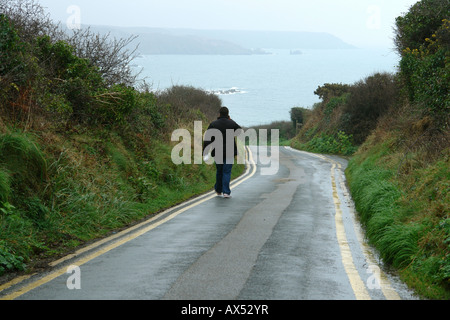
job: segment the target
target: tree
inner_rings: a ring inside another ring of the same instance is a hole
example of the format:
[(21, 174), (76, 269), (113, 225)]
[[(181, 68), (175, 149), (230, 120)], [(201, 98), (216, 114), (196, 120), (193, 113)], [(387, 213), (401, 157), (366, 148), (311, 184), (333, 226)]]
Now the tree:
[(291, 109), (290, 113), (291, 119), (293, 123), (293, 127), (296, 128), (298, 124), (303, 124), (304, 119), (303, 114), (303, 108), (297, 107), (295, 107)]
[(344, 94), (349, 92), (350, 86), (345, 84), (339, 84), (335, 83), (333, 84), (327, 83), (322, 86), (319, 86), (315, 92), (313, 93), (316, 95), (324, 102), (327, 102), (330, 98), (335, 97), (339, 97), (343, 95)]

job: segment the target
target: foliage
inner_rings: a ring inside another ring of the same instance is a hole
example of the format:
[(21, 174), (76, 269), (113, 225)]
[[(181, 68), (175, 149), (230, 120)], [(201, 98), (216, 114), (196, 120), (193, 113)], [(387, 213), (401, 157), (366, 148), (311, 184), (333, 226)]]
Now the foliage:
[(12, 71), (20, 66), (20, 56), (22, 53), (23, 49), (19, 40), (19, 37), (15, 29), (8, 19), (4, 14), (0, 14), (0, 75), (3, 77), (7, 75)]
[(280, 145), (285, 143), (296, 135), (296, 131), (291, 122), (287, 121), (275, 121), (265, 125), (254, 126), (250, 129), (255, 129), (257, 133), (258, 144), (259, 144), (260, 130), (267, 130), (267, 139), (266, 143), (270, 144), (272, 140), (272, 130), (278, 130), (279, 137), (279, 141)]
[(326, 84), (318, 88), (315, 93), (321, 97), (323, 101), (315, 105), (310, 115), (292, 144), (310, 151), (350, 155), (356, 150), (355, 145), (361, 145), (371, 132), (377, 125), (378, 121), (387, 111), (395, 106), (398, 91), (395, 76), (387, 73), (376, 73), (352, 85), (332, 84)]
[[(11, 173), (3, 179), (3, 189), (7, 190), (8, 183), (15, 190), (14, 195), (16, 197), (19, 189), (21, 194), (32, 193), (36, 190), (37, 186), (41, 184), (45, 179), (47, 175), (47, 164), (41, 150), (36, 145), (29, 136), (16, 133), (4, 134), (0, 136), (0, 168), (4, 173)], [(6, 195), (8, 194), (5, 190)]]
[[(217, 117), (222, 101), (216, 96), (202, 90), (190, 87), (177, 87), (161, 92), (153, 93), (147, 85), (139, 86), (127, 72), (129, 53), (120, 50), (127, 40), (108, 41), (90, 33), (80, 33), (72, 38), (66, 39), (47, 18), (41, 7), (33, 0), (0, 0), (0, 26), (0, 270), (0, 274), (32, 268), (42, 259), (56, 258), (86, 242), (98, 238), (211, 189), (215, 174), (214, 167), (206, 165), (177, 166), (172, 163), (170, 133), (175, 129), (192, 127), (194, 120), (206, 120)], [(243, 166), (234, 166), (233, 177), (243, 173)], [(119, 63), (118, 68), (108, 69), (107, 59), (111, 64)]]
[[(369, 240), (378, 250), (384, 261), (401, 271), (401, 276), (422, 295), (430, 298), (445, 299), (450, 298), (449, 285), (450, 252), (449, 248), (450, 230), (448, 225), (449, 185), (450, 176), (448, 158), (419, 166), (407, 174), (400, 174), (399, 168), (404, 165), (403, 146), (396, 143), (397, 137), (385, 133), (383, 142), (379, 142), (375, 135), (370, 137), (351, 160), (346, 172), (352, 196)], [(410, 154), (411, 159), (421, 158), (420, 153)]]
[(395, 42), (398, 51), (402, 56), (405, 50), (409, 48), (410, 50), (419, 49), (426, 43), (426, 39), (431, 37), (442, 24), (442, 20), (449, 18), (448, 14), (450, 11), (450, 4), (448, 0), (422, 0), (414, 4), (406, 14), (397, 18), (396, 17)]
[(212, 93), (208, 93), (203, 90), (195, 88), (191, 86), (181, 86), (177, 85), (157, 94), (158, 98), (161, 104), (165, 104), (170, 106), (173, 112), (181, 117), (189, 117), (193, 111), (197, 110), (204, 114), (209, 121), (215, 120), (219, 114), (219, 110), (222, 104), (221, 99), (216, 95)]
[(138, 78), (139, 74), (135, 74), (130, 67), (130, 63), (136, 56), (137, 46), (133, 49), (130, 44), (136, 39), (135, 35), (125, 39), (112, 39), (109, 34), (103, 35), (93, 32), (88, 28), (77, 29), (70, 31), (59, 24), (55, 24), (51, 19), (48, 13), (46, 13), (43, 6), (36, 0), (0, 0), (0, 12), (5, 14), (14, 24), (20, 38), (23, 42), (32, 44), (38, 38), (45, 36), (49, 36), (52, 42), (64, 41), (74, 48), (74, 52), (78, 57), (88, 60), (97, 67), (108, 86), (121, 83), (127, 86), (134, 85)]
[(333, 84), (327, 83), (322, 86), (319, 86), (314, 93), (315, 95), (319, 96), (319, 97), (322, 101), (327, 102), (330, 98), (335, 97), (339, 97), (343, 95), (344, 94), (349, 92), (350, 86), (346, 84), (343, 84), (339, 83), (339, 84), (335, 83)]
[(450, 109), (450, 94), (448, 90), (450, 86), (450, 52), (449, 48), (450, 28), (450, 21), (445, 19), (441, 21), (442, 24), (424, 39), (424, 43), (420, 45), (418, 49), (412, 49), (408, 47), (402, 51), (401, 74), (407, 90), (409, 99), (412, 103), (417, 103), (422, 105), (425, 113), (431, 115), (443, 125), (448, 125), (448, 120), (447, 116)]
[(316, 152), (329, 152), (336, 144), (334, 138), (340, 130), (351, 136), (359, 147), (350, 160), (346, 173), (352, 196), (369, 240), (377, 249), (384, 262), (396, 268), (404, 281), (423, 297), (450, 300), (450, 230), (449, 226), (450, 180), (449, 163), (450, 133), (448, 129), (449, 111), (449, 75), (450, 23), (448, 19), (450, 4), (447, 0), (423, 0), (416, 3), (409, 12), (396, 20), (396, 45), (401, 57), (399, 72), (394, 75), (382, 73), (373, 75), (345, 88), (338, 84), (326, 84), (315, 92), (323, 100), (314, 106), (311, 116), (292, 142), (292, 146)]
[(23, 262), (23, 258), (19, 256), (19, 257), (8, 251), (5, 241), (0, 241), (0, 276), (9, 271), (14, 270), (24, 270), (25, 266)]
[(339, 131), (336, 136), (331, 136), (323, 133), (315, 136), (305, 144), (294, 143), (294, 147), (307, 150), (311, 152), (330, 154), (338, 154), (347, 156), (353, 154), (357, 149), (352, 142), (352, 137), (347, 135), (345, 132)]
[(376, 73), (356, 83), (351, 86), (349, 97), (340, 103), (343, 107), (342, 128), (346, 133), (353, 135), (355, 143), (358, 145), (362, 144), (372, 131), (377, 125), (378, 119), (382, 116), (395, 105), (398, 95), (398, 91), (395, 76), (387, 73)]
[(290, 114), (291, 119), (294, 128), (297, 128), (298, 125), (302, 125), (304, 122), (304, 109), (302, 108), (296, 107), (291, 109)]
[(340, 96), (332, 96), (325, 105), (324, 113), (327, 118), (330, 118), (333, 112), (336, 108), (344, 106), (346, 104), (350, 94), (349, 93), (345, 93)]

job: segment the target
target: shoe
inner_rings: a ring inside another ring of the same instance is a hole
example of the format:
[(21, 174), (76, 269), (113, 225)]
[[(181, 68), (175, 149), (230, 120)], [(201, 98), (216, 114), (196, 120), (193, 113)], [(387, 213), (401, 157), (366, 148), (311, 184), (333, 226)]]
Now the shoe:
[(227, 194), (224, 194), (223, 197), (226, 198), (231, 198), (231, 195)]
[(217, 197), (218, 196), (222, 196), (222, 193), (216, 192)]

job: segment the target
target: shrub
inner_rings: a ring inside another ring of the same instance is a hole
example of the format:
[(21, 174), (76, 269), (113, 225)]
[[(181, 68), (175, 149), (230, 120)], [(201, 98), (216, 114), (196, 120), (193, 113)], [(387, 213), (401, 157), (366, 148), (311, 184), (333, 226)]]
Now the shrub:
[(92, 116), (90, 121), (93, 122), (109, 125), (120, 125), (125, 123), (129, 114), (131, 113), (136, 106), (137, 100), (137, 93), (134, 88), (121, 85), (115, 85), (96, 94), (95, 99), (95, 107), (88, 113)]
[(0, 166), (10, 174), (10, 182), (16, 197), (19, 193), (26, 193), (26, 191), (33, 193), (41, 184), (47, 176), (47, 164), (42, 152), (32, 140), (26, 135), (18, 133), (14, 133), (10, 134), (5, 134), (0, 136)]
[(402, 59), (400, 65), (401, 75), (406, 87), (409, 99), (411, 102), (420, 104), (426, 114), (431, 115), (440, 123), (445, 125), (450, 107), (450, 94), (448, 90), (450, 83), (450, 54), (448, 40), (450, 37), (450, 21), (443, 19), (440, 27), (436, 29), (423, 40), (426, 42), (417, 49), (405, 48), (402, 53)]
[(15, 269), (18, 270), (24, 270), (25, 266), (23, 257), (19, 256), (17, 256), (9, 251), (6, 242), (2, 241), (0, 241), (0, 276), (7, 272)]
[(1, 168), (0, 169), (0, 204), (5, 203), (7, 202), (11, 193), (10, 181), (10, 177), (8, 173), (5, 169)]
[(134, 49), (130, 49), (130, 44), (136, 39), (136, 35), (125, 39), (112, 39), (109, 34), (103, 35), (92, 32), (89, 28), (85, 29), (75, 30), (71, 32), (59, 25), (54, 23), (46, 12), (41, 4), (34, 0), (0, 0), (0, 11), (9, 17), (13, 22), (18, 31), (18, 35), (23, 42), (32, 44), (38, 38), (44, 36), (49, 36), (52, 42), (62, 41), (67, 43), (74, 48), (75, 54), (81, 58), (88, 60), (100, 70), (101, 75), (108, 85), (122, 83), (128, 86), (133, 85), (139, 74), (134, 74), (132, 70), (129, 66), (131, 61), (135, 58), (138, 45)]
[(425, 43), (427, 38), (431, 38), (432, 34), (442, 25), (442, 19), (448, 19), (448, 14), (450, 11), (450, 2), (447, 0), (422, 0), (414, 4), (406, 14), (397, 18), (396, 20), (395, 37), (395, 42), (398, 52), (402, 55), (407, 48), (414, 49), (418, 49)]
[(10, 75), (18, 68), (21, 67), (21, 61), (20, 56), (23, 51), (23, 46), (15, 29), (7, 16), (0, 14), (0, 75), (3, 77)]
[(377, 73), (369, 77), (356, 83), (351, 87), (349, 95), (343, 108), (343, 119), (342, 128), (347, 133), (353, 135), (355, 144), (361, 145), (376, 126), (379, 118), (389, 110), (397, 101), (398, 91), (395, 76), (387, 73)]
[(358, 149), (352, 143), (352, 137), (344, 133), (346, 132), (339, 131), (336, 136), (328, 135), (323, 133), (315, 136), (305, 144), (296, 145), (296, 147), (309, 151), (318, 153), (335, 154), (346, 155), (348, 156), (353, 154)]
[(156, 95), (160, 104), (170, 105), (174, 113), (179, 115), (181, 118), (186, 117), (194, 110), (199, 110), (211, 121), (218, 117), (220, 107), (222, 106), (222, 101), (218, 96), (212, 93), (207, 93), (206, 91), (189, 86), (174, 86)]
[(349, 92), (350, 86), (346, 84), (336, 83), (327, 83), (322, 86), (319, 86), (315, 92), (313, 93), (316, 95), (324, 102), (326, 103), (330, 99), (333, 97), (339, 97), (343, 95), (344, 94)]

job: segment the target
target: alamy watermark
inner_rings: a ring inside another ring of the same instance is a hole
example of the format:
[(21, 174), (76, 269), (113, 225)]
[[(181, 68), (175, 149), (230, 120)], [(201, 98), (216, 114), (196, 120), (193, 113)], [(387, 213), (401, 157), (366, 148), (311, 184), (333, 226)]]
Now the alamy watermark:
[(75, 265), (72, 265), (67, 268), (66, 273), (70, 275), (66, 281), (66, 285), (69, 290), (80, 290), (81, 288), (81, 271), (80, 267)]
[(66, 25), (68, 29), (73, 30), (77, 29), (81, 29), (81, 8), (76, 5), (72, 5), (68, 7), (66, 11), (69, 15), (69, 16), (66, 21)]
[(368, 269), (365, 271), (370, 275), (368, 278), (366, 282), (366, 284), (369, 290), (381, 290), (381, 270), (379, 266), (375, 265), (369, 265)]
[[(177, 165), (186, 164), (200, 164), (205, 163), (210, 165), (215, 162), (219, 163), (223, 162), (223, 154), (233, 154), (234, 145), (233, 141), (236, 141), (238, 145), (242, 146), (249, 145), (257, 148), (258, 152), (253, 155), (253, 163), (262, 165), (261, 170), (261, 175), (275, 175), (279, 169), (279, 129), (274, 129), (270, 130), (270, 144), (268, 140), (268, 129), (262, 129), (258, 130), (252, 129), (245, 130), (241, 129), (236, 130), (230, 129), (226, 131), (225, 138), (220, 131), (216, 129), (210, 129), (203, 133), (203, 123), (195, 120), (194, 125), (193, 132), (187, 129), (178, 129), (172, 132), (171, 142), (180, 142), (173, 147), (171, 154), (172, 162)], [(245, 152), (241, 150), (235, 159), (226, 160), (227, 162), (230, 160), (237, 164), (246, 164), (246, 157)], [(203, 152), (203, 140), (213, 141)], [(209, 155), (214, 151), (215, 156), (214, 158)], [(224, 149), (224, 137), (227, 142)]]
[(381, 28), (381, 13), (382, 11), (380, 6), (376, 5), (370, 5), (367, 9), (367, 14), (369, 15), (366, 21), (366, 27), (371, 30), (380, 30)]

